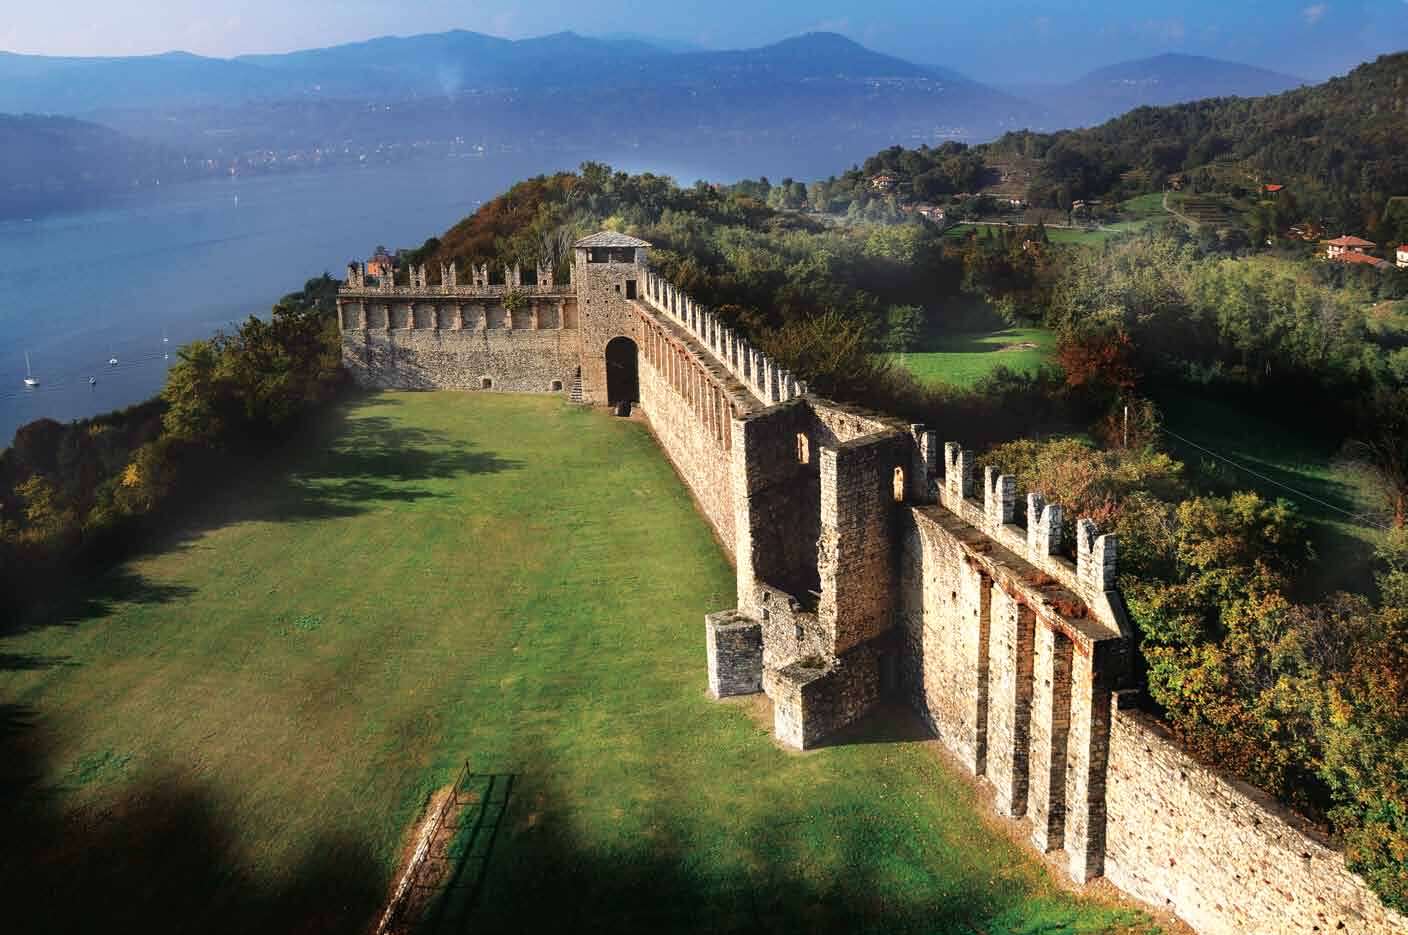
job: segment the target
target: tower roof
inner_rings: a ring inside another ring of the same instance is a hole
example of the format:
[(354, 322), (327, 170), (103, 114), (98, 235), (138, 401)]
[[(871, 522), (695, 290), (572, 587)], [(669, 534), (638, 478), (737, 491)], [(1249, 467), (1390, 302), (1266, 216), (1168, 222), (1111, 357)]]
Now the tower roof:
[(652, 246), (648, 242), (613, 231), (603, 231), (584, 238), (576, 242), (575, 247), (580, 248), (636, 248)]

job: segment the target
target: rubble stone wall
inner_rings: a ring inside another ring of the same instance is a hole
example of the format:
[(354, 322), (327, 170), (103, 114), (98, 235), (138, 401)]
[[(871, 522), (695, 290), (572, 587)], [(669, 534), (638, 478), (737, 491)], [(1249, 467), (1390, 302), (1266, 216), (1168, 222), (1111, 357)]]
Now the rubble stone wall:
[(1351, 935), (1387, 935), (1408, 932), (1408, 918), (1385, 908), (1362, 880), (1347, 869), (1344, 857), (1302, 820), (1265, 795), (1192, 760), (1163, 728), (1135, 710), (1113, 711), (1106, 797), (1107, 806), (1105, 876), (1119, 888), (1141, 899), (1174, 912), (1202, 935), (1307, 935), (1342, 932)]

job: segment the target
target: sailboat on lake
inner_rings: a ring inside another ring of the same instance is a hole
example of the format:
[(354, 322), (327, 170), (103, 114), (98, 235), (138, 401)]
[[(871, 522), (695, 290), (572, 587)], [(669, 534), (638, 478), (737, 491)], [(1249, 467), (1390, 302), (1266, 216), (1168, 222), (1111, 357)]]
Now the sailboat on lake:
[(37, 387), (39, 384), (39, 380), (33, 376), (29, 353), (27, 350), (25, 353), (26, 367), (27, 374), (23, 381), (25, 386), (30, 387)]

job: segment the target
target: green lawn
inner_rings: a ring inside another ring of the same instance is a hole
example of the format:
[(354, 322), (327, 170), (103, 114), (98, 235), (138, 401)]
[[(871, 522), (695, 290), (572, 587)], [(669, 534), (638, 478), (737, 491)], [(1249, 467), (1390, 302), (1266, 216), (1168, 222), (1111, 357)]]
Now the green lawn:
[(360, 932), (377, 910), (422, 803), (468, 760), (477, 771), (515, 777), (514, 794), (489, 859), (466, 864), (467, 879), (483, 881), (471, 927), (474, 931), (801, 931), (975, 933), (1145, 931), (1146, 921), (1056, 887), (1027, 851), (994, 829), (971, 794), (902, 716), (879, 719), (855, 741), (799, 756), (776, 747), (750, 704), (718, 704), (706, 699), (702, 615), (732, 605), (733, 571), (643, 425), (537, 397), (382, 393), (343, 406), (326, 428), (232, 484), (212, 484), (213, 506), (183, 535), (75, 592), (69, 613), (0, 639), (0, 869), (12, 931)]
[(895, 355), (893, 360), (923, 382), (942, 383), (964, 388), (970, 387), (1000, 366), (1019, 372), (1032, 373), (1050, 359), (1054, 346), (1054, 336), (1045, 328), (1033, 327), (932, 334), (925, 342), (923, 351)]
[[(1083, 245), (1100, 244), (1115, 235), (1119, 231), (1103, 229), (1089, 230), (1048, 226), (1046, 230), (1048, 239), (1052, 244), (1072, 244)], [(996, 236), (1003, 229), (999, 226), (984, 224), (961, 223), (945, 230), (943, 237), (953, 239), (962, 239), (969, 231), (977, 230), (980, 236), (986, 233)]]

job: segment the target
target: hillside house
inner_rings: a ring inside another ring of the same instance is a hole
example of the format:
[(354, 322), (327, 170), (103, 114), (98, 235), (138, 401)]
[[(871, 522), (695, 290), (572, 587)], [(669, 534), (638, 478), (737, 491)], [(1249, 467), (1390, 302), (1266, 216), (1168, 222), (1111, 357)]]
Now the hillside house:
[(1354, 254), (1367, 255), (1367, 252), (1375, 247), (1376, 243), (1351, 235), (1346, 235), (1326, 242), (1326, 258), (1331, 260), (1340, 259), (1344, 256)]
[(945, 219), (946, 215), (944, 209), (938, 206), (931, 204), (920, 204), (915, 207), (915, 212), (921, 216), (935, 223), (942, 223)]
[(394, 271), (395, 259), (385, 252), (378, 252), (366, 262), (366, 275), (379, 278), (392, 275)]
[(880, 174), (870, 178), (870, 185), (873, 190), (883, 192), (887, 192), (893, 190), (897, 184), (897, 180), (894, 176), (887, 174)]
[(1348, 252), (1335, 257), (1335, 262), (1372, 267), (1381, 270), (1392, 269), (1392, 264), (1385, 260), (1365, 253), (1353, 252)]
[(1408, 244), (1398, 246), (1396, 253), (1396, 264), (1399, 269), (1408, 269)]

